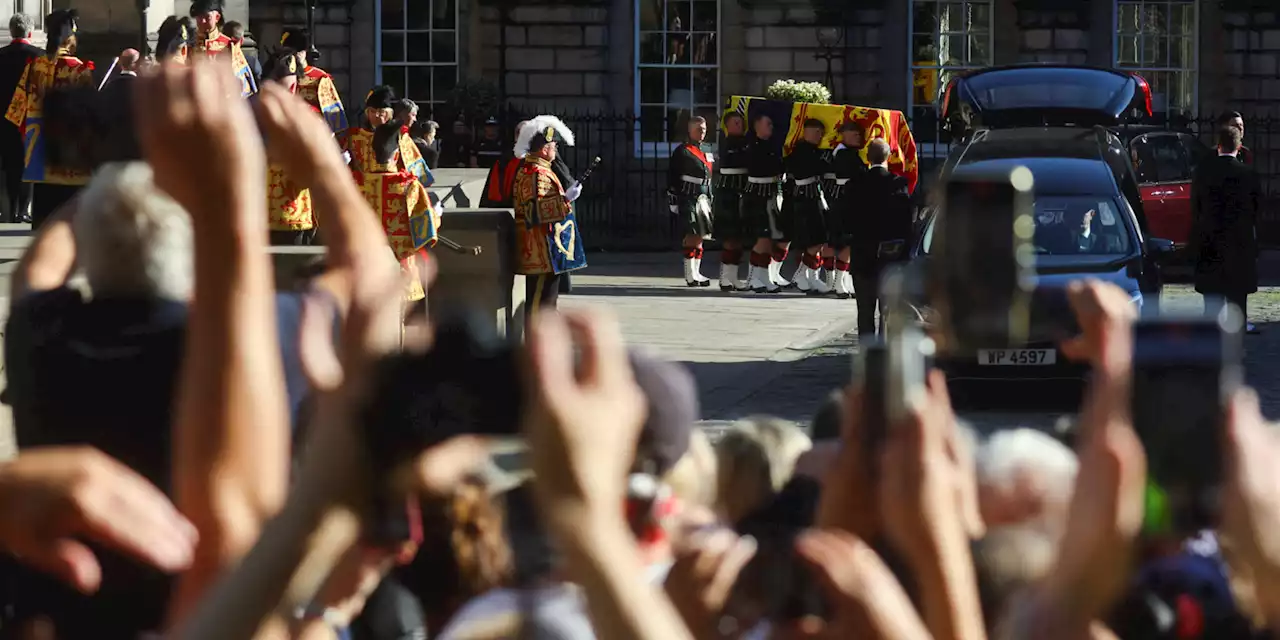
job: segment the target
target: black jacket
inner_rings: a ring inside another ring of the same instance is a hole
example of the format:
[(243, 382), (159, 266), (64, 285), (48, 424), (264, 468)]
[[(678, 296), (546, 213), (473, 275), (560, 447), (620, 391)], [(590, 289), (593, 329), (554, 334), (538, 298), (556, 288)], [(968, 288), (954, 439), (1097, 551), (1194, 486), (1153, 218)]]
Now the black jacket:
[(45, 55), (44, 51), (32, 45), (15, 41), (5, 46), (0, 48), (0, 96), (3, 100), (4, 109), (8, 107), (12, 99), (13, 94), (29, 59)]
[[(912, 231), (912, 206), (907, 178), (893, 174), (884, 166), (872, 166), (858, 178), (853, 197), (857, 199), (858, 205), (849, 218), (853, 221), (852, 236), (852, 267), (857, 273), (875, 274), (883, 264), (905, 258), (906, 244)], [(881, 243), (899, 241), (901, 246), (898, 256), (880, 256)]]
[(138, 160), (142, 159), (134, 124), (134, 83), (138, 77), (129, 75), (120, 75), (109, 80), (100, 93), (100, 101), (103, 106), (103, 121), (101, 130), (104, 137), (104, 144), (100, 147), (103, 151), (100, 162), (108, 162)]
[(1200, 163), (1194, 172), (1191, 185), (1192, 217), (1191, 248), (1196, 259), (1195, 286), (1199, 293), (1225, 295), (1257, 292), (1257, 258), (1258, 250), (1256, 226), (1260, 208), (1260, 179), (1252, 167), (1230, 156), (1218, 156)]

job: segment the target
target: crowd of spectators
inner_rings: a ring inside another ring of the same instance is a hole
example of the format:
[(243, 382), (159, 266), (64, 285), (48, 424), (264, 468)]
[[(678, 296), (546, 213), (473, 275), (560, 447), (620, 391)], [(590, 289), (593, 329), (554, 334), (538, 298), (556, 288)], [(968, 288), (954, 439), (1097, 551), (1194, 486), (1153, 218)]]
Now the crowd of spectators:
[[(407, 441), (371, 419), (371, 403), (390, 401), (376, 384), (391, 353), (430, 351), (430, 335), (403, 332), (398, 266), (320, 117), (287, 91), (266, 83), (255, 105), (234, 99), (234, 79), (200, 67), (163, 69), (136, 81), (145, 161), (110, 166), (41, 229), (15, 271), (4, 355), (20, 453), (0, 466), (1, 636), (21, 638), (132, 638), (154, 633), (187, 638), (608, 638), (664, 640), (730, 638), (1262, 638), (1280, 617), (1280, 446), (1252, 390), (1231, 398), (1222, 433), (1224, 467), (1219, 528), (1179, 540), (1143, 536), (1146, 460), (1128, 414), (1132, 305), (1127, 295), (1103, 283), (1077, 282), (1069, 294), (1083, 334), (1062, 348), (1094, 368), (1070, 446), (1042, 432), (1015, 428), (982, 437), (957, 419), (937, 371), (905, 420), (889, 425), (865, 424), (858, 380), (832, 392), (809, 431), (770, 416), (743, 420), (713, 443), (693, 426), (700, 416), (693, 377), (682, 367), (625, 345), (617, 322), (602, 310), (541, 315), (519, 349), (519, 433), (524, 464), (496, 464), (491, 425), (453, 425), (443, 434), (423, 415)], [(297, 287), (277, 291), (268, 249), (263, 175), (268, 157), (312, 190), (328, 253)], [(465, 376), (467, 363), (421, 360), (446, 369), (435, 377)], [(388, 458), (387, 437), (402, 445)]]

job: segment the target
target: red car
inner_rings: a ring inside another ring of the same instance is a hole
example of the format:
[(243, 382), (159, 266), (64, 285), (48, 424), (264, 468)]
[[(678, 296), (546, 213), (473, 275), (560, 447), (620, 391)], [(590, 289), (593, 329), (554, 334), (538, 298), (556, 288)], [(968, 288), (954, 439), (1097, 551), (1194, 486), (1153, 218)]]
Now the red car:
[(1191, 225), (1190, 183), (1192, 174), (1200, 159), (1211, 150), (1193, 134), (1183, 131), (1176, 131), (1153, 125), (1127, 125), (1113, 129), (1130, 150), (1151, 235), (1173, 241), (1178, 250), (1184, 249), (1188, 241)]

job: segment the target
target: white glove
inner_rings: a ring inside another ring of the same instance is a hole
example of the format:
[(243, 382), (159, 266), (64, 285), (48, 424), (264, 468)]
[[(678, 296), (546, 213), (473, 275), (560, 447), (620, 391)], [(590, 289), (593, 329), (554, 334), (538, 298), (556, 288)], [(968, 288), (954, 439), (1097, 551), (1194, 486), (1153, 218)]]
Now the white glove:
[(581, 196), (582, 189), (582, 185), (576, 181), (566, 190), (565, 195), (567, 201), (573, 202)]
[(436, 203), (434, 207), (435, 211), (437, 215), (441, 215), (446, 211), (446, 207), (442, 201)]

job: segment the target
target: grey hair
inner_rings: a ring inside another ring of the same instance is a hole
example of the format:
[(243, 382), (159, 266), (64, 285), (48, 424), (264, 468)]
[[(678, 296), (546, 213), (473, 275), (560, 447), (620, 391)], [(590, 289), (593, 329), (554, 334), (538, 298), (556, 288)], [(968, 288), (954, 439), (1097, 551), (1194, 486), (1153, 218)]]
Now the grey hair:
[(12, 38), (17, 39), (21, 39), (26, 38), (33, 33), (34, 27), (34, 23), (30, 17), (21, 13), (14, 13), (9, 21), (9, 31)]
[(155, 185), (152, 168), (143, 162), (105, 164), (86, 187), (80, 199), (79, 209), (72, 220), (78, 262), (95, 297), (139, 296), (182, 301), (190, 300), (193, 288), (193, 231), (189, 213)]
[(1029, 472), (1046, 480), (1045, 489), (1058, 499), (1068, 499), (1072, 491), (1079, 466), (1075, 452), (1050, 435), (1028, 427), (995, 432), (978, 448), (975, 462), (976, 472), (979, 484), (985, 486), (1008, 486), (1017, 482), (1018, 476)]
[(732, 523), (767, 503), (792, 477), (800, 455), (812, 448), (812, 442), (800, 427), (792, 422), (773, 417), (759, 416), (740, 421), (727, 431), (716, 445), (717, 463), (717, 500), (720, 514)]
[(867, 159), (870, 164), (882, 164), (888, 161), (892, 151), (890, 145), (883, 138), (876, 138), (871, 141), (867, 149)]

